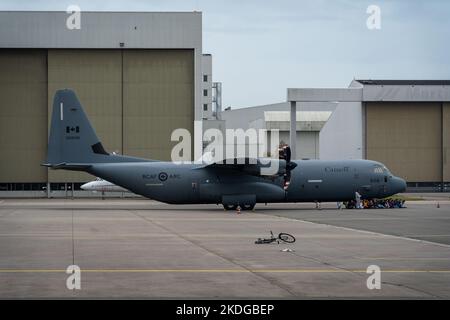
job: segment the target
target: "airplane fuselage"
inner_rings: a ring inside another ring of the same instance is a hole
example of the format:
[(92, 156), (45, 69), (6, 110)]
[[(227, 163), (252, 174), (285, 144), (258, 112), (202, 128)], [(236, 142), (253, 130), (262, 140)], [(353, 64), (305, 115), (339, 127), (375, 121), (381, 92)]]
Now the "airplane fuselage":
[(394, 176), (380, 163), (368, 160), (350, 160), (334, 161), (312, 160), (300, 160), (295, 162), (298, 166), (292, 171), (290, 185), (287, 190), (283, 190), (283, 176), (246, 176), (244, 180), (240, 171), (217, 167), (213, 169), (200, 164), (178, 164), (170, 162), (159, 162), (119, 163), (100, 163), (92, 165), (88, 172), (145, 197), (172, 204), (207, 203), (222, 203), (224, 196), (243, 195), (254, 196), (256, 203), (280, 202), (343, 201), (355, 199), (355, 192), (359, 192), (363, 198), (381, 198), (389, 196), (404, 190), (406, 186), (404, 180)]

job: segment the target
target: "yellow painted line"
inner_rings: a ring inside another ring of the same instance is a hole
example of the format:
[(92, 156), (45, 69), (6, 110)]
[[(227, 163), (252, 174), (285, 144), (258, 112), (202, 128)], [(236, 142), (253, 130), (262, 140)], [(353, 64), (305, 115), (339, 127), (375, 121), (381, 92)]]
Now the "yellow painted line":
[[(242, 269), (81, 269), (81, 272), (88, 273), (350, 273), (366, 273), (366, 270), (352, 270), (330, 269), (248, 269), (250, 270)], [(67, 271), (63, 269), (0, 269), (0, 273), (64, 273)], [(382, 273), (450, 273), (450, 270), (381, 270)]]

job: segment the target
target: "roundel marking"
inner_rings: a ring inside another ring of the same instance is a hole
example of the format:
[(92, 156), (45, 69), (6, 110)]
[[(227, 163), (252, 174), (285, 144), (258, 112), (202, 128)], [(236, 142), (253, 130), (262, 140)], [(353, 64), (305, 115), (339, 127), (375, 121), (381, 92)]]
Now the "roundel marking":
[(164, 172), (160, 172), (162, 173), (159, 173), (158, 177), (160, 181), (166, 181), (168, 178), (168, 174)]

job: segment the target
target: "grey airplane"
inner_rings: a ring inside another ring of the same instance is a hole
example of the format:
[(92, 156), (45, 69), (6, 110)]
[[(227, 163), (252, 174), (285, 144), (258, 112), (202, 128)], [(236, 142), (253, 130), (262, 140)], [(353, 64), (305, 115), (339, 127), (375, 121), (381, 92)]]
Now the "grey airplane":
[(313, 160), (291, 160), (288, 152), (278, 159), (278, 171), (271, 175), (262, 175), (261, 170), (266, 164), (257, 159), (256, 163), (237, 161), (218, 163), (177, 163), (145, 159), (108, 153), (99, 140), (73, 90), (65, 89), (56, 91), (54, 98), (47, 162), (43, 165), (53, 169), (60, 169), (86, 172), (148, 198), (171, 204), (222, 204), (226, 210), (236, 209), (239, 205), (243, 210), (253, 209), (256, 203), (305, 202), (347, 201), (355, 199), (355, 193), (359, 192), (362, 199), (381, 198), (390, 196), (405, 190), (406, 184), (404, 180), (395, 176), (381, 163), (369, 160), (347, 160), (335, 161)]

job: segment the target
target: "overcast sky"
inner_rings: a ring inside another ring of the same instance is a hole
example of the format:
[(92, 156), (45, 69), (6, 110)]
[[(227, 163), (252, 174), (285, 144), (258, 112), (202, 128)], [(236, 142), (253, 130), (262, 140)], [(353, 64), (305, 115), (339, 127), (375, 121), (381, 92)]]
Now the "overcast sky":
[[(52, 10), (65, 11), (69, 4), (78, 4), (82, 10), (99, 11), (203, 11), (203, 52), (213, 54), (213, 80), (223, 82), (223, 106), (243, 107), (285, 101), (287, 87), (347, 87), (353, 78), (394, 79), (450, 79), (450, 0), (312, 0), (308, 1), (294, 0), (112, 0), (104, 1), (78, 0), (0, 0), (0, 10)], [(369, 30), (365, 23), (369, 16), (366, 12), (369, 5), (378, 5), (381, 10), (381, 30)]]

